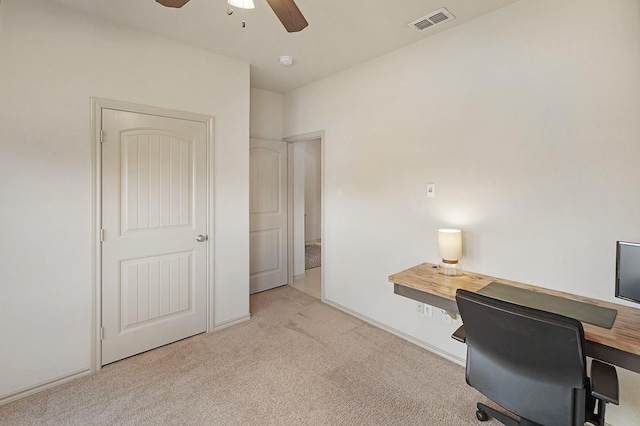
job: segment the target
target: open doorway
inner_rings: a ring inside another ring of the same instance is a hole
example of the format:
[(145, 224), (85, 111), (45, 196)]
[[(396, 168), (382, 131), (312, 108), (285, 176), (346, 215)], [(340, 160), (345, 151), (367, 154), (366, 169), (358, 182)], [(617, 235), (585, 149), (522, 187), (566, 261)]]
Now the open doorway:
[(293, 262), (293, 278), (292, 286), (319, 299), (323, 300), (322, 283), (322, 271), (324, 264), (323, 217), (323, 133), (285, 139), (290, 143), (291, 172), (292, 216), (291, 226), (293, 230), (292, 252)]

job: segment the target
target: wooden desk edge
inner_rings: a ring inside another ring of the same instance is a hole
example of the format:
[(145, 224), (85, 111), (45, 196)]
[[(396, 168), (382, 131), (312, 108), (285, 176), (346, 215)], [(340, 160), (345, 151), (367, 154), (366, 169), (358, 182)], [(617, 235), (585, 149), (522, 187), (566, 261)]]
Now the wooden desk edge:
[(625, 306), (577, 295), (503, 279), (465, 271), (462, 276), (450, 277), (439, 274), (433, 264), (423, 263), (416, 266), (389, 276), (388, 280), (394, 284), (394, 293), (415, 300), (454, 312), (458, 312), (455, 295), (457, 289), (461, 288), (471, 291), (476, 291), (493, 281), (497, 281), (518, 287), (610, 308), (617, 311), (616, 319), (611, 329), (602, 328), (588, 323), (583, 323), (587, 345), (587, 355), (619, 366), (640, 373), (640, 336), (638, 332), (640, 325), (640, 310)]

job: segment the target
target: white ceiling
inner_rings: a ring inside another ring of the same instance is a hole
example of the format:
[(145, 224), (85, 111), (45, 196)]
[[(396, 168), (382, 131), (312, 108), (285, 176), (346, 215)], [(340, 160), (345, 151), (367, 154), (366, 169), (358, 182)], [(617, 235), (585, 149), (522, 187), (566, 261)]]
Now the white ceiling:
[[(181, 9), (166, 8), (151, 0), (51, 0), (117, 23), (158, 34), (251, 64), (251, 86), (278, 93), (284, 93), (429, 36), (507, 5), (518, 0), (295, 0), (310, 25), (299, 33), (287, 33), (265, 0), (254, 0), (256, 8), (252, 10), (236, 9), (233, 15), (227, 16), (229, 6), (225, 0), (192, 0)], [(420, 32), (410, 29), (406, 24), (445, 6), (457, 19)], [(294, 66), (282, 67), (276, 59), (282, 55), (294, 56)], [(242, 29), (242, 19), (246, 20), (246, 27)]]

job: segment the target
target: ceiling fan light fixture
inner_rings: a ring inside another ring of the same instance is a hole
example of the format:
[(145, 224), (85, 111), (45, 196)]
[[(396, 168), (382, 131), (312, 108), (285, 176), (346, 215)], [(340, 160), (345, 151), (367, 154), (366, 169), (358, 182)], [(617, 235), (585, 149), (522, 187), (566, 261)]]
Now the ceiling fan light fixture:
[(232, 6), (233, 6), (244, 9), (254, 9), (255, 7), (253, 0), (228, 0), (228, 3)]

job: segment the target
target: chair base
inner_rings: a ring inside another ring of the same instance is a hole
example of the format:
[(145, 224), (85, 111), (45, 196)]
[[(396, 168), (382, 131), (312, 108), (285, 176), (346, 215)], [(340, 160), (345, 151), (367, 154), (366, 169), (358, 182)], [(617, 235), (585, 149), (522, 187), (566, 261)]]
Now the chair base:
[(515, 418), (509, 416), (486, 405), (482, 403), (477, 403), (477, 408), (476, 417), (481, 421), (485, 421), (492, 417), (500, 422), (506, 426), (543, 426), (523, 418), (519, 420)]
[(587, 417), (586, 422), (597, 426), (605, 426), (605, 422), (604, 419), (606, 407), (606, 402), (602, 400), (598, 400), (597, 407), (597, 412), (588, 414)]
[[(482, 403), (477, 403), (477, 409), (476, 416), (478, 420), (482, 422), (487, 421), (491, 417), (499, 421), (506, 426), (544, 426), (523, 418), (518, 420)], [(598, 409), (596, 413), (589, 414), (585, 422), (591, 424), (598, 426), (605, 426), (604, 417), (606, 407), (606, 403), (603, 401), (598, 401)]]

